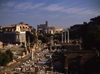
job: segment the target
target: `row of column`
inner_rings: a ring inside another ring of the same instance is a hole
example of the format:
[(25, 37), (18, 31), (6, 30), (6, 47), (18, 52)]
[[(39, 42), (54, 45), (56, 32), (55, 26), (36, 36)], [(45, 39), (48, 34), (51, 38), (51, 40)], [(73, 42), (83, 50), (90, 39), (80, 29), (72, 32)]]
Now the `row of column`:
[[(69, 43), (69, 31), (67, 31), (67, 43)], [(62, 44), (63, 42), (63, 31), (62, 33)], [(66, 31), (65, 33), (65, 44), (66, 42)]]

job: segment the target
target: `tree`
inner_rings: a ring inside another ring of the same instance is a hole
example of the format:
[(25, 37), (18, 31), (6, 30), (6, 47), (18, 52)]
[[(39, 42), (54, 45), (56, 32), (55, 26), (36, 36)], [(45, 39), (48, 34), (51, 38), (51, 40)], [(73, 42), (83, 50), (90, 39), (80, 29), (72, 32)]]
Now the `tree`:
[[(31, 43), (35, 41), (37, 38), (37, 36), (28, 31), (26, 33), (26, 40), (28, 43), (28, 39), (29, 39), (29, 43), (30, 41)], [(29, 37), (29, 38), (28, 38), (28, 37)]]
[(45, 43), (49, 42), (49, 38), (45, 36), (43, 36), (42, 41), (44, 43)]
[(40, 40), (44, 43), (50, 42), (49, 41), (49, 34), (48, 37), (45, 35), (44, 36), (40, 35), (38, 37), (39, 41)]
[(38, 37), (39, 40), (42, 40), (42, 37), (44, 36), (40, 35)]
[(84, 49), (90, 50), (94, 48), (98, 49), (100, 52), (100, 44), (99, 46), (100, 42), (100, 30), (96, 31), (93, 31), (89, 32), (89, 33), (86, 37), (83, 42), (84, 42)]
[(6, 51), (6, 53), (9, 57), (9, 62), (12, 61), (13, 61), (13, 54), (10, 50), (10, 49)]
[[(89, 24), (88, 22), (88, 26), (84, 27), (87, 28), (87, 32), (84, 28), (84, 32), (85, 30), (87, 34), (86, 33), (85, 37), (83, 37), (84, 50), (85, 49), (90, 50), (94, 48), (99, 50), (100, 51), (99, 47), (100, 49), (100, 44), (99, 46), (100, 42), (100, 26), (99, 28), (100, 24), (100, 16), (93, 18), (91, 18)], [(92, 27), (92, 28), (91, 29), (91, 27)]]
[(0, 50), (0, 66), (2, 63), (3, 57), (2, 56), (2, 52)]
[(7, 62), (8, 64), (10, 62), (9, 57), (7, 54), (3, 53), (2, 56), (3, 57), (1, 65), (3, 66), (7, 66)]
[(13, 60), (13, 53), (9, 50), (7, 50), (6, 53), (4, 53), (0, 51), (0, 66), (6, 66), (7, 64), (8, 63)]

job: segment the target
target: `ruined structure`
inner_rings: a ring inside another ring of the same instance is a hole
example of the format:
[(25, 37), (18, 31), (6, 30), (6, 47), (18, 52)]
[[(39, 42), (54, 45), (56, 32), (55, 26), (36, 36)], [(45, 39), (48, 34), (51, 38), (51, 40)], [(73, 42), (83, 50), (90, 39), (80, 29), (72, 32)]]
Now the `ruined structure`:
[[(62, 33), (62, 44), (64, 42), (65, 44), (66, 42), (66, 32), (67, 34), (67, 43), (69, 43), (69, 33), (68, 29), (63, 29), (61, 33)], [(63, 38), (63, 32), (65, 34)], [(63, 40), (64, 40), (65, 41), (63, 41)]]
[[(57, 72), (61, 72), (66, 74), (71, 73), (76, 73), (83, 74), (97, 72), (99, 69), (99, 64), (100, 66), (99, 61), (98, 57), (99, 53), (100, 52), (94, 51), (68, 51), (64, 50), (61, 56), (61, 53), (57, 52), (59, 53), (57, 54), (54, 53), (54, 57), (51, 58), (50, 63), (50, 71), (55, 71), (60, 70)], [(56, 69), (54, 64), (57, 62), (58, 62), (62, 65), (57, 69), (57, 67)], [(59, 70), (60, 67), (61, 67), (63, 68)], [(97, 58), (97, 62), (96, 60)], [(60, 56), (57, 56), (58, 55)]]
[(0, 41), (4, 42), (5, 43), (11, 43), (18, 44), (25, 43), (26, 39), (26, 31), (31, 31), (29, 29), (29, 25), (27, 24), (19, 23), (21, 24), (17, 24), (8, 26), (2, 27), (2, 32), (0, 32)]

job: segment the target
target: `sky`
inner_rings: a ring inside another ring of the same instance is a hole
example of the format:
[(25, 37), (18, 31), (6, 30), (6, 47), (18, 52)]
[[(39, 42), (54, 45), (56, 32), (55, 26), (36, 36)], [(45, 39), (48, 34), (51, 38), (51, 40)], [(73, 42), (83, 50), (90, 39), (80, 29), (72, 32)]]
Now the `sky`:
[(57, 28), (70, 28), (70, 26), (72, 26), (76, 24), (82, 24), (84, 22), (89, 22), (91, 17), (92, 18), (97, 17), (99, 14), (100, 16), (100, 0), (0, 0), (0, 26), (5, 26), (10, 25), (17, 24), (21, 22), (24, 22), (26, 24), (30, 24), (28, 25), (35, 27), (33, 28), (37, 28), (37, 25), (41, 24), (45, 24), (45, 21), (48, 21), (48, 25), (51, 26), (53, 26)]

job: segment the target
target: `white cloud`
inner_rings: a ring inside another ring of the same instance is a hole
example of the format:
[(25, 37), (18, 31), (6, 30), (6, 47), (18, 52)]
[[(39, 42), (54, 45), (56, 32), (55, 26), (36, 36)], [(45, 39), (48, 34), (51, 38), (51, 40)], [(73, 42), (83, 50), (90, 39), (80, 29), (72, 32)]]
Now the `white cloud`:
[(31, 7), (32, 3), (28, 2), (30, 3), (24, 3), (16, 4), (15, 8), (18, 9), (22, 9), (23, 10), (27, 9)]
[(6, 12), (10, 10), (6, 8), (5, 8), (3, 9), (1, 9), (0, 12)]
[(48, 15), (47, 17), (51, 18), (55, 18), (59, 17), (59, 14), (55, 14), (57, 15)]
[(73, 7), (69, 5), (65, 6), (67, 5), (62, 5), (62, 6), (59, 4), (51, 4), (51, 5), (44, 7), (42, 7), (43, 10), (50, 11), (57, 11), (67, 13), (78, 14), (82, 15), (83, 14), (88, 14), (86, 15), (90, 14), (95, 15), (100, 15), (99, 10), (98, 12), (92, 9), (90, 9), (87, 7), (88, 8), (84, 7), (79, 7), (81, 6), (77, 7), (78, 6), (74, 7), (76, 6)]
[(44, 5), (44, 3), (39, 3), (37, 4), (36, 4), (30, 7), (32, 9), (37, 8)]
[(6, 5), (6, 6), (11, 7), (15, 5), (15, 2), (8, 2)]
[(11, 7), (15, 5), (15, 2), (11, 1), (8, 1), (10, 2), (0, 4), (0, 5), (4, 7), (4, 6), (9, 7)]
[(62, 11), (60, 10), (64, 9), (64, 7), (60, 7), (59, 4), (52, 4), (48, 6), (43, 8), (44, 10), (53, 11)]
[(16, 13), (20, 15), (25, 15), (25, 13)]
[(30, 2), (26, 3), (21, 3), (15, 6), (16, 9), (20, 9), (24, 10), (31, 9), (35, 9), (45, 4), (43, 3), (38, 3), (34, 5)]

